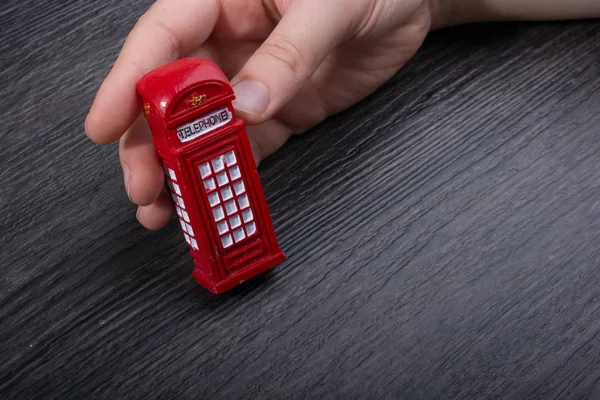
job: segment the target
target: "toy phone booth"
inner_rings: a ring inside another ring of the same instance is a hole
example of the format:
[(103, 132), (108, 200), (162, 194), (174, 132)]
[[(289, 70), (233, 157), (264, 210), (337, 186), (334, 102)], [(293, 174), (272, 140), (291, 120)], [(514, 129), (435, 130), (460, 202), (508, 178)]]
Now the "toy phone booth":
[(236, 118), (232, 104), (234, 94), (228, 80), (219, 68), (208, 59), (186, 58), (169, 64), (150, 72), (139, 81), (137, 89), (142, 99), (144, 112), (152, 132), (156, 149), (164, 167), (167, 184), (175, 205), (183, 232), (195, 265), (193, 275), (198, 283), (214, 293), (221, 293), (281, 263), (285, 257), (278, 244), (243, 121)]

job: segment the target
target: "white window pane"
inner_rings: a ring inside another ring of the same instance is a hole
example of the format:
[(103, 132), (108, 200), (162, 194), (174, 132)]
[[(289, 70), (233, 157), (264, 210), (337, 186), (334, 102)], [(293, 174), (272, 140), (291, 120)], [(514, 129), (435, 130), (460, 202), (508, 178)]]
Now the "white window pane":
[(238, 181), (233, 184), (234, 190), (236, 195), (239, 195), (245, 192), (245, 187), (243, 181)]
[(186, 234), (188, 233), (184, 233), (185, 239), (185, 241), (189, 244), (191, 244), (191, 241), (189, 235)]
[(200, 169), (201, 176), (203, 179), (211, 175), (211, 171), (209, 163), (204, 163), (199, 166), (199, 171)]
[(231, 152), (228, 152), (224, 155), (227, 166), (231, 166), (235, 164), (236, 163), (236, 159), (235, 155), (233, 151), (229, 151)]
[(233, 196), (233, 194), (230, 186), (227, 186), (221, 190), (221, 195), (224, 201), (227, 200), (231, 199)]
[(193, 249), (198, 250), (198, 248), (197, 241), (193, 238), (191, 238), (191, 244)]
[(240, 215), (235, 215), (230, 218), (229, 217), (229, 222), (232, 228), (234, 229), (240, 226), (241, 224), (241, 220), (239, 216)]
[(233, 233), (234, 238), (236, 243), (245, 238), (245, 234), (243, 229), (240, 228), (240, 229), (235, 230)]
[(181, 220), (179, 220), (181, 227), (184, 232), (187, 232), (186, 227), (186, 223)]
[(253, 220), (253, 215), (251, 209), (247, 209), (243, 211), (242, 212), (242, 216), (245, 224)]
[(229, 173), (231, 177), (232, 181), (233, 180), (240, 178), (241, 176), (240, 170), (238, 166), (237, 165), (229, 169)]
[(177, 202), (178, 197), (175, 193), (171, 193), (171, 195), (174, 201)]
[(226, 203), (225, 204), (227, 215), (230, 215), (236, 212), (237, 211), (237, 207), (234, 200), (233, 202), (233, 200)]
[(169, 168), (168, 171), (169, 171), (169, 175), (172, 180), (177, 180), (177, 178), (174, 170)]
[(248, 236), (250, 236), (256, 232), (256, 226), (254, 222), (249, 223), (251, 224), (246, 225), (246, 232)]
[(225, 233), (229, 230), (229, 228), (226, 221), (222, 221), (217, 224), (219, 235), (223, 235)]
[(194, 236), (194, 232), (191, 226), (191, 225), (186, 223), (187, 231), (190, 235)]
[(220, 203), (220, 200), (218, 194), (215, 192), (212, 193), (208, 195), (209, 202), (211, 207), (213, 207)]
[(215, 221), (219, 221), (223, 219), (224, 219), (224, 215), (223, 208), (220, 206), (219, 206), (212, 209), (214, 218)]
[(178, 215), (181, 219), (183, 217), (181, 208), (177, 206), (176, 209)]
[(177, 198), (177, 202), (178, 204), (181, 208), (185, 208), (185, 204), (182, 198), (178, 196)]
[(172, 186), (172, 188), (175, 192), (176, 193), (181, 196), (181, 192), (180, 187), (177, 183), (173, 183)]
[(188, 214), (185, 210), (181, 210), (183, 218), (186, 222), (190, 222), (189, 216)]
[(227, 235), (222, 237), (221, 239), (223, 247), (226, 248), (232, 245), (233, 243), (232, 238), (230, 234)]
[(224, 160), (223, 156), (218, 156), (211, 161), (213, 168), (213, 169), (215, 172), (219, 172), (223, 170), (225, 168), (224, 164)]
[(204, 180), (204, 186), (206, 190), (212, 190), (216, 188), (215, 182), (213, 178), (209, 178), (209, 179)]
[(217, 181), (219, 186), (222, 186), (228, 183), (228, 179), (226, 174), (227, 173), (223, 172), (217, 175)]
[(238, 201), (241, 209), (245, 209), (245, 208), (249, 207), (249, 203), (248, 196), (245, 194), (238, 198)]

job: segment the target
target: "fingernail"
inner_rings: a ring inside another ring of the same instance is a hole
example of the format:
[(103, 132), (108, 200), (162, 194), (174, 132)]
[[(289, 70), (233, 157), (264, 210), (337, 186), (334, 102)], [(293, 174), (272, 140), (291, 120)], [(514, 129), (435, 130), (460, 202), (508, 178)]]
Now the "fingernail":
[(233, 104), (236, 109), (240, 111), (245, 112), (259, 116), (267, 110), (269, 103), (269, 95), (265, 87), (261, 84), (255, 81), (243, 81), (234, 86), (234, 90), (236, 97), (236, 99)]
[(122, 166), (124, 178), (124, 183), (127, 194), (130, 200), (131, 200), (130, 189), (130, 171), (127, 165), (125, 164)]
[(88, 113), (88, 117), (87, 115), (84, 122), (84, 131), (87, 137), (88, 136), (89, 136), (87, 127), (89, 115)]

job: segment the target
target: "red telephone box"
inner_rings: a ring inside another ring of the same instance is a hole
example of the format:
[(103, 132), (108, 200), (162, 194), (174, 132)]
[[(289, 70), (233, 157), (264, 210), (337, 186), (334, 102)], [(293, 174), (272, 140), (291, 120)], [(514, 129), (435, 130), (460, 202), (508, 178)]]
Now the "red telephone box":
[(144, 112), (151, 129), (155, 146), (164, 168), (167, 184), (174, 201), (185, 239), (190, 248), (195, 267), (193, 275), (198, 283), (214, 293), (221, 293), (282, 262), (286, 258), (279, 247), (243, 121), (236, 118), (232, 103), (234, 92), (226, 77), (214, 63), (206, 59), (185, 58), (148, 72), (138, 83), (137, 90), (142, 99)]

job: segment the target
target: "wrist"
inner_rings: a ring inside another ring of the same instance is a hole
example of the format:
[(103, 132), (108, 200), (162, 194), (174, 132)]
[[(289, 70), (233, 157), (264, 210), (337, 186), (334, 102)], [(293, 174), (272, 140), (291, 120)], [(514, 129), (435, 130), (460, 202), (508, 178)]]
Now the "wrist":
[(489, 0), (428, 0), (429, 7), (432, 23), (431, 29), (434, 30), (457, 25), (495, 19), (489, 7)]
[(600, 18), (600, 2), (587, 0), (575, 0), (568, 2), (561, 0), (428, 0), (432, 23), (432, 30), (460, 24), (489, 21), (514, 20), (557, 20), (591, 18)]

